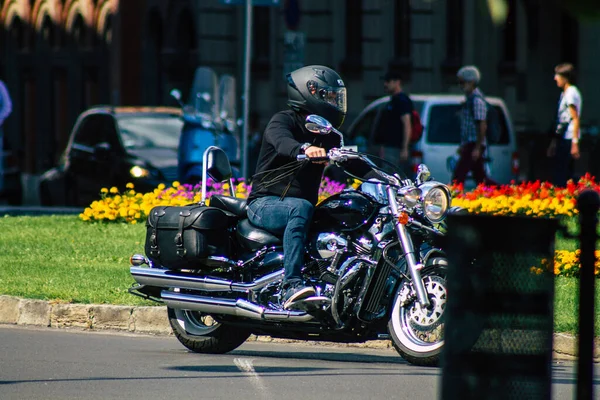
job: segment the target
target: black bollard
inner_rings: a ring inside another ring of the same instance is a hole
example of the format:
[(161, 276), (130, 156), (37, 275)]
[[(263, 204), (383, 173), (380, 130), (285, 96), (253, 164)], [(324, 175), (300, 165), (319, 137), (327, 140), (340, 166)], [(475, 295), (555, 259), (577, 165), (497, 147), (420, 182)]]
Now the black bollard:
[(595, 290), (595, 249), (598, 236), (597, 235), (598, 213), (600, 209), (600, 196), (594, 190), (586, 190), (580, 194), (577, 200), (577, 207), (579, 211), (580, 237), (580, 260), (581, 266), (580, 279), (578, 356), (577, 371), (577, 400), (593, 400), (593, 372), (594, 338), (595, 330), (594, 326)]

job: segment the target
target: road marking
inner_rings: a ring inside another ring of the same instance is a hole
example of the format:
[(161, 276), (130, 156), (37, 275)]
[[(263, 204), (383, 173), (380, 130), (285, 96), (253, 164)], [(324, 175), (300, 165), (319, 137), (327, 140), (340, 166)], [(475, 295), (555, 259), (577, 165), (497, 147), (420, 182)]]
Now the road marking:
[(262, 380), (260, 376), (255, 370), (252, 364), (254, 360), (243, 358), (235, 358), (234, 363), (238, 368), (242, 372), (251, 379), (252, 384), (260, 391), (264, 392), (268, 391)]

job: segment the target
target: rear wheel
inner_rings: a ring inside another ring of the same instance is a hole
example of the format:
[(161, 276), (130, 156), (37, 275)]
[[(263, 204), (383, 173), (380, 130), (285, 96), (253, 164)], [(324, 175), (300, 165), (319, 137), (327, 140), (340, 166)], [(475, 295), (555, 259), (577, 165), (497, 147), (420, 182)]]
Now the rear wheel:
[(250, 335), (249, 331), (237, 327), (235, 328), (219, 323), (213, 319), (210, 315), (201, 313), (194, 311), (175, 309), (167, 307), (170, 324), (176, 337), (185, 347), (194, 352), (200, 353), (217, 354), (226, 353), (235, 349), (245, 342)]
[(438, 271), (423, 276), (423, 281), (430, 303), (430, 307), (422, 309), (415, 298), (405, 306), (401, 290), (397, 294), (388, 327), (394, 347), (402, 357), (412, 364), (423, 366), (437, 366), (444, 342), (444, 315), (447, 294), (445, 274)]

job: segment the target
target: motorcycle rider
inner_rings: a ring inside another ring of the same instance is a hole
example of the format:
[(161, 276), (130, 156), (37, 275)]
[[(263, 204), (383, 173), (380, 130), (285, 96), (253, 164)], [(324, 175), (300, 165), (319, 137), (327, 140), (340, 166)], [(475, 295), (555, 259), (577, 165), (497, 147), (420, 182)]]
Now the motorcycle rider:
[(248, 218), (253, 225), (277, 235), (283, 236), (284, 261), (285, 274), (282, 289), (282, 302), (285, 309), (289, 309), (293, 303), (315, 295), (315, 289), (303, 281), (301, 273), (304, 257), (306, 236), (318, 198), (318, 193), (324, 169), (324, 163), (305, 163), (298, 169), (297, 155), (304, 154), (310, 158), (326, 156), (328, 150), (340, 146), (340, 138), (336, 135), (317, 135), (308, 131), (305, 127), (305, 117), (310, 114), (316, 114), (328, 120), (334, 127), (339, 128), (342, 124), (346, 114), (346, 89), (343, 81), (337, 72), (328, 67), (319, 65), (312, 65), (300, 68), (286, 75), (289, 110), (281, 111), (273, 115), (264, 132), (255, 174), (252, 179), (253, 186), (248, 198)]

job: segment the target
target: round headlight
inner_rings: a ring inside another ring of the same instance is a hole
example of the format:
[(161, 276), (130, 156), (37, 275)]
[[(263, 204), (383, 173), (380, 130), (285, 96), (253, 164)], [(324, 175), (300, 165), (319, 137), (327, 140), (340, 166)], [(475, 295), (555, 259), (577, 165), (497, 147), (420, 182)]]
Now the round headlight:
[(435, 186), (428, 189), (423, 196), (423, 208), (425, 217), (433, 223), (440, 223), (445, 217), (449, 206), (450, 200), (448, 192), (443, 186)]

